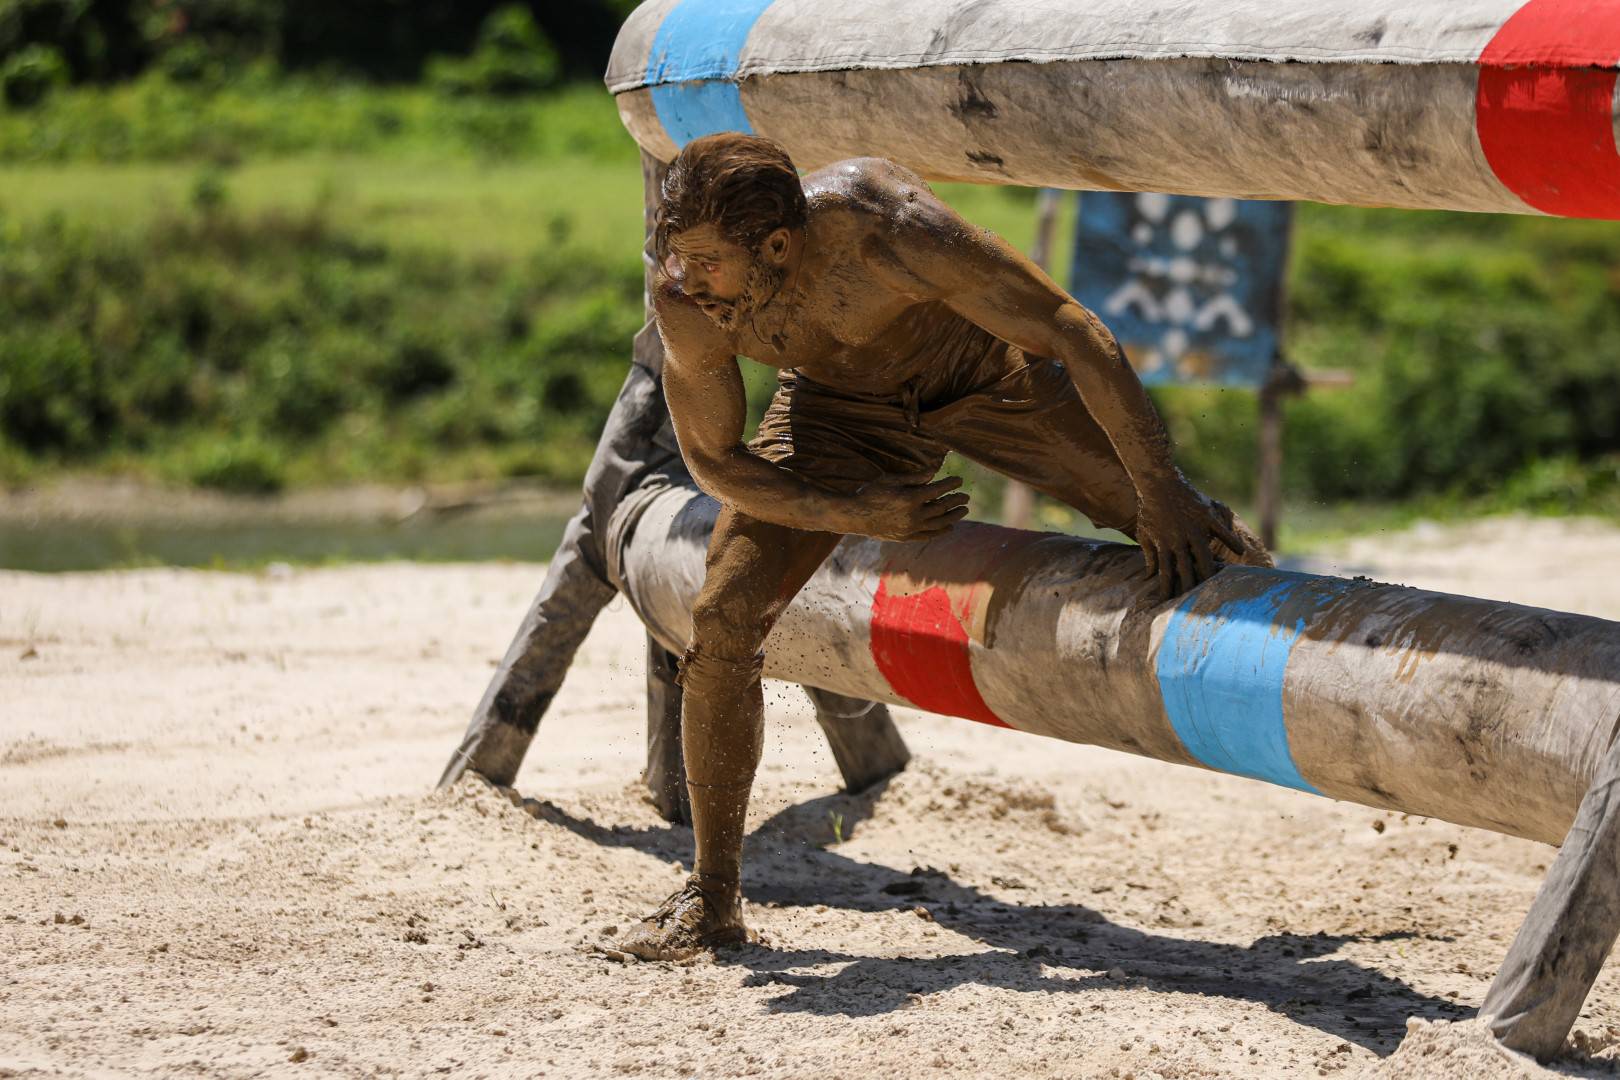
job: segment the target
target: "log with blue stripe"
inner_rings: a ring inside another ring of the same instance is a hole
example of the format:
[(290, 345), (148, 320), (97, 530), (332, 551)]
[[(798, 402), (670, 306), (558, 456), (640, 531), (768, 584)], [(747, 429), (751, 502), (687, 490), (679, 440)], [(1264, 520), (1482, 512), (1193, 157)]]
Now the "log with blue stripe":
[[(849, 537), (792, 603), (766, 645), (766, 674), (865, 699), (917, 706), (1070, 741), (1097, 745), (1278, 784), (1315, 794), (1559, 843), (1620, 722), (1620, 622), (1373, 582), (1231, 566), (1172, 603), (1156, 603), (1137, 548), (966, 522), (926, 543), (890, 544)], [(652, 633), (672, 650), (685, 646), (716, 506), (691, 487), (640, 493), (621, 509), (609, 533), (627, 533), (617, 582)]]
[(626, 126), (645, 150), (664, 162), (699, 134), (736, 129), (778, 139), (804, 169), (855, 156), (887, 156), (931, 179), (1248, 198), (1304, 199), (1362, 205), (1620, 218), (1620, 156), (1614, 140), (1620, 9), (1573, 0), (1330, 0), (1292, 5), (1146, 0), (995, 0), (649, 0), (634, 11), (619, 35), (606, 77)]

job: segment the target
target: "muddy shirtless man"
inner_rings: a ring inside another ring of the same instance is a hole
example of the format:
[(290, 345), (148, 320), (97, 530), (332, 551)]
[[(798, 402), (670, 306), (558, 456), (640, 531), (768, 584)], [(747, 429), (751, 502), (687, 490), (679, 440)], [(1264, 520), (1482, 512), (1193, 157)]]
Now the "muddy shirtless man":
[[(996, 235), (966, 223), (908, 170), (881, 159), (846, 160), (800, 178), (784, 149), (768, 140), (728, 132), (690, 142), (667, 172), (657, 217), (655, 315), (665, 347), (664, 392), (684, 459), (698, 485), (722, 504), (707, 556), (707, 578), (694, 607), (692, 638), (678, 668), (683, 694), (682, 733), (696, 846), (695, 871), (685, 885), (622, 941), (620, 949), (643, 958), (681, 958), (713, 945), (746, 940), (739, 883), (746, 808), (762, 745), (761, 648), (777, 617), (845, 533), (908, 541), (939, 535), (968, 513), (958, 478), (933, 480), (947, 450), (955, 450), (1137, 539), (1166, 599), (1215, 572), (1220, 560), (1270, 564), (1262, 546), (1228, 509), (1197, 492), (1172, 464), (1165, 428), (1111, 333), (1042, 271)], [(745, 398), (739, 356), (780, 369), (779, 386), (754, 439), (744, 444)]]

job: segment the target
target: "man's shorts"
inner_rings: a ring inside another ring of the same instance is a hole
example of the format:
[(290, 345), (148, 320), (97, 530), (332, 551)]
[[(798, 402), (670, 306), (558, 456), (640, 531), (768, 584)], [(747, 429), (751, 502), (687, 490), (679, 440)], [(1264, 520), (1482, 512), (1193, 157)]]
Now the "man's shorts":
[(1077, 508), (1099, 526), (1132, 533), (1136, 511), (1136, 490), (1106, 434), (1085, 407), (1063, 365), (1054, 359), (1027, 356), (1020, 350), (997, 340), (981, 357), (944, 364), (905, 383), (897, 393), (872, 394), (846, 390), (814, 381), (793, 369), (782, 371), (774, 397), (748, 447), (755, 453), (825, 489), (848, 494), (875, 478), (922, 483), (936, 474), (950, 449)]

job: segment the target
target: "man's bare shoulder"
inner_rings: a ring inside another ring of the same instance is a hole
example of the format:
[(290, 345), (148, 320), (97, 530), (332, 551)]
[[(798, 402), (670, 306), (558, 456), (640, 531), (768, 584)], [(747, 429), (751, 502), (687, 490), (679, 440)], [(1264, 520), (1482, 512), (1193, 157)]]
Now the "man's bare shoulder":
[(825, 239), (832, 239), (841, 250), (860, 250), (865, 264), (879, 281), (910, 295), (931, 295), (925, 271), (944, 247), (950, 247), (973, 229), (936, 195), (920, 176), (895, 162), (876, 157), (841, 161), (806, 175), (804, 184), (813, 217), (818, 219)]
[(870, 226), (902, 227), (922, 214), (931, 214), (937, 209), (947, 209), (924, 180), (910, 169), (884, 158), (865, 157), (839, 161), (804, 175), (803, 185), (813, 213), (836, 214), (863, 221)]

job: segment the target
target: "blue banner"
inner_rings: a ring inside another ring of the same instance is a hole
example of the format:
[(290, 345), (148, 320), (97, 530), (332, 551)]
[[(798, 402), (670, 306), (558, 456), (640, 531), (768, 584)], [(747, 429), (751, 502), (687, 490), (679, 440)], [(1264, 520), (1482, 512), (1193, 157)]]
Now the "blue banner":
[(1069, 291), (1099, 316), (1119, 340), (1145, 384), (1212, 384), (1259, 387), (1279, 353), (1281, 309), (1291, 222), (1292, 203), (1138, 193), (1088, 192), (1082, 193)]

